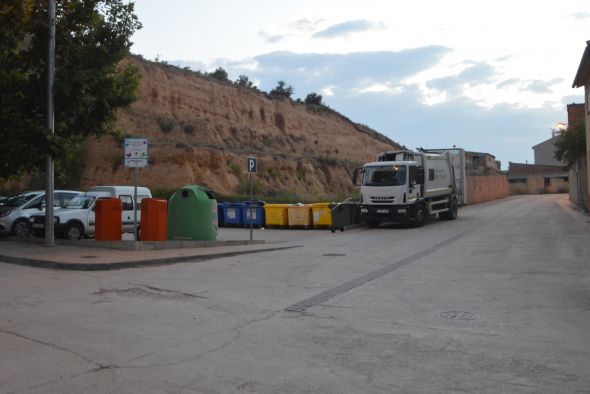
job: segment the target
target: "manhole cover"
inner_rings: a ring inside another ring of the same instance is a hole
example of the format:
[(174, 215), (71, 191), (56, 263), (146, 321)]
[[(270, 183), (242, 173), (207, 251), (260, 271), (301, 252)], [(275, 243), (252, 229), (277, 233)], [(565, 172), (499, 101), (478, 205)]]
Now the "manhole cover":
[(94, 258), (98, 258), (98, 256), (89, 255), (87, 256), (81, 256), (81, 258), (91, 259)]
[(439, 317), (448, 318), (446, 319), (463, 320), (474, 320), (479, 319), (479, 316), (475, 314), (469, 312), (455, 311), (448, 311), (446, 312), (442, 312), (438, 314)]
[(326, 253), (322, 255), (324, 256), (333, 257), (337, 257), (346, 256), (346, 254), (342, 253)]

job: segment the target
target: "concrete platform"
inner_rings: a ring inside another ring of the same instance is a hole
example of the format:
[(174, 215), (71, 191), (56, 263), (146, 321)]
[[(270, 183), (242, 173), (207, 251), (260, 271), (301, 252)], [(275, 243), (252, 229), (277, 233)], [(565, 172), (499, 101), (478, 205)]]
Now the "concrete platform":
[(117, 243), (105, 241), (101, 242), (90, 240), (84, 242), (58, 241), (56, 246), (50, 247), (44, 246), (42, 241), (31, 240), (1, 239), (0, 244), (0, 261), (13, 264), (53, 269), (92, 271), (121, 269), (170, 264), (191, 261), (195, 262), (238, 255), (264, 252), (294, 248), (300, 245), (268, 245), (263, 241), (167, 241), (162, 243), (146, 242), (124, 241)]

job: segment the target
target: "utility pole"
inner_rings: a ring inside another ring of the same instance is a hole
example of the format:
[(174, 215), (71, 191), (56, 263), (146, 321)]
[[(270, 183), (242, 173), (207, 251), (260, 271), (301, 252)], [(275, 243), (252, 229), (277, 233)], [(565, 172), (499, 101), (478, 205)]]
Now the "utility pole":
[[(47, 84), (47, 113), (46, 117), (48, 133), (54, 135), (54, 87), (55, 65), (55, 46), (56, 24), (56, 7), (55, 0), (48, 0), (48, 18), (49, 28), (48, 51)], [(54, 235), (54, 166), (52, 155), (48, 154), (46, 160), (46, 184), (45, 207), (45, 246), (55, 246)]]

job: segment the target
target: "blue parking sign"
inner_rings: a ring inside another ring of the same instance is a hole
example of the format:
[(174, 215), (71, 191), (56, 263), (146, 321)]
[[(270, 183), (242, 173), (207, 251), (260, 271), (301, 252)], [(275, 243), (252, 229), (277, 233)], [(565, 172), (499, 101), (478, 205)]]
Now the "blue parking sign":
[(257, 171), (257, 159), (252, 157), (248, 157), (247, 160), (247, 172), (250, 173), (256, 173)]

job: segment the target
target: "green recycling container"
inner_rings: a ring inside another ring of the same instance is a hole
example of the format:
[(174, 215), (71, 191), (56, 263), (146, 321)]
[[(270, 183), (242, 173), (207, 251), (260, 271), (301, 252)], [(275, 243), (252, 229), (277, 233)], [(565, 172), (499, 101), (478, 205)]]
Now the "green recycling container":
[(217, 240), (218, 230), (217, 202), (213, 194), (208, 188), (198, 185), (188, 185), (175, 192), (169, 200), (168, 209), (168, 221), (167, 234), (168, 240)]
[(358, 210), (359, 206), (357, 203), (344, 201), (346, 202), (335, 204), (330, 204), (330, 207), (332, 219), (331, 231), (334, 232), (338, 229), (343, 232), (345, 227), (359, 222), (358, 215), (359, 215)]

